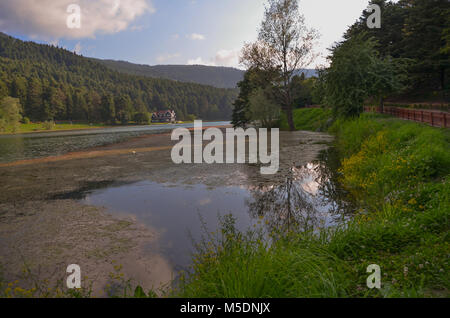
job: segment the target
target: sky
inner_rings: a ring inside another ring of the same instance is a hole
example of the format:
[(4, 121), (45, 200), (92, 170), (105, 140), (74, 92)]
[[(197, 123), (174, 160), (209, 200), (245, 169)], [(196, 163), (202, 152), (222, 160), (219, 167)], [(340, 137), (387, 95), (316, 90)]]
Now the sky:
[[(197, 64), (221, 66), (239, 67), (239, 53), (244, 43), (256, 41), (259, 26), (262, 20), (266, 1), (262, 0), (13, 0), (0, 0), (0, 31), (24, 40), (53, 44), (86, 56), (104, 59), (125, 60), (133, 63), (153, 65), (160, 64)], [(300, 0), (300, 11), (304, 15), (307, 25), (316, 29), (321, 35), (315, 50), (322, 55), (309, 67), (313, 68), (326, 64), (327, 49), (335, 42), (341, 40), (345, 30), (361, 16), (363, 10), (367, 8), (369, 0)], [(69, 5), (77, 5), (80, 9), (80, 24), (73, 18), (77, 11)]]

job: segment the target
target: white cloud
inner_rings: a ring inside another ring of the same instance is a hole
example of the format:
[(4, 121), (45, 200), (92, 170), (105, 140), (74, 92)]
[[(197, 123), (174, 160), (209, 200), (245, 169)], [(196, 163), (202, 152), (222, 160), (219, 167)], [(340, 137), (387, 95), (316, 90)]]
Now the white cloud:
[(193, 33), (187, 36), (187, 37), (192, 40), (205, 40), (205, 36), (201, 34), (195, 33)]
[(172, 60), (181, 56), (181, 54), (179, 53), (173, 53), (175, 54), (171, 54), (159, 55), (156, 59), (158, 63), (163, 63)]
[[(41, 0), (37, 1), (33, 0), (22, 0), (6, 1), (2, 0), (0, 3), (0, 30), (6, 31), (17, 32), (36, 38), (50, 39), (67, 38), (79, 38), (94, 37), (98, 33), (110, 34), (126, 30), (136, 18), (148, 12), (152, 13), (155, 11), (150, 0), (80, 0), (76, 1), (72, 0)], [(70, 13), (67, 13), (68, 5), (76, 3), (81, 7), (81, 28), (68, 28), (66, 23)]]
[(217, 52), (215, 58), (215, 62), (217, 65), (224, 66), (237, 67), (239, 64), (240, 49), (235, 49), (233, 50), (221, 50)]
[(204, 60), (200, 57), (193, 59), (189, 59), (187, 62), (188, 65), (202, 65), (213, 66), (217, 66), (212, 62), (208, 62)]
[(206, 60), (201, 57), (196, 57), (198, 58), (188, 60), (187, 63), (189, 65), (197, 65), (218, 66), (222, 66), (239, 68), (239, 61), (240, 49), (229, 50), (223, 49), (216, 52), (215, 56), (211, 58)]
[(74, 52), (78, 54), (79, 55), (80, 55), (82, 50), (82, 46), (80, 42), (79, 42), (75, 45), (74, 50)]

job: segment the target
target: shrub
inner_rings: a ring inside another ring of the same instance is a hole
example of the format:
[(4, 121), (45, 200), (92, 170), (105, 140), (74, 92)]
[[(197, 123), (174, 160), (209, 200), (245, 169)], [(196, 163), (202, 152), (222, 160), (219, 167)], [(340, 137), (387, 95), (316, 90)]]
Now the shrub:
[(55, 125), (55, 122), (53, 120), (49, 120), (47, 122), (46, 120), (43, 124), (42, 123), (43, 129), (47, 130), (51, 130), (54, 129)]

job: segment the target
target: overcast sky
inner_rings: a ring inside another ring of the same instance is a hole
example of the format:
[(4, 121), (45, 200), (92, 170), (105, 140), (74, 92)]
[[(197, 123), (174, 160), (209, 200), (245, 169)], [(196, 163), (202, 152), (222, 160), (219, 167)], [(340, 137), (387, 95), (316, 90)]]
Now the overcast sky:
[[(200, 64), (238, 67), (238, 53), (245, 42), (250, 42), (256, 39), (257, 31), (263, 16), (265, 1), (261, 0), (0, 0), (0, 30), (24, 40), (31, 40), (43, 43), (52, 43), (87, 56), (108, 59), (124, 60), (142, 64)], [(321, 35), (317, 49), (325, 57), (317, 59), (311, 67), (325, 63), (326, 49), (341, 38), (345, 30), (359, 18), (362, 12), (368, 5), (369, 0), (300, 0), (300, 9), (306, 19), (308, 25), (317, 29)], [(81, 9), (81, 29), (71, 29), (67, 27), (67, 9), (70, 4), (78, 4)]]

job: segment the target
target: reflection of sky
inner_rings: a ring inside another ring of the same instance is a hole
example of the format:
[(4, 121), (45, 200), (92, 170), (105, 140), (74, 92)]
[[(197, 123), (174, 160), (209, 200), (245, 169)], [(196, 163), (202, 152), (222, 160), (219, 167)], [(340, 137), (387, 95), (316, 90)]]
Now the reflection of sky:
[(218, 216), (232, 213), (237, 219), (237, 229), (245, 230), (254, 223), (246, 212), (246, 201), (249, 195), (247, 191), (238, 187), (221, 187), (212, 189), (200, 184), (191, 186), (179, 185), (165, 185), (148, 181), (96, 191), (85, 198), (85, 203), (100, 206), (104, 206), (112, 213), (128, 213), (136, 216), (139, 221), (154, 229), (162, 235), (158, 245), (150, 248), (157, 248), (164, 254), (177, 266), (185, 266), (189, 264), (192, 247), (192, 242), (189, 238), (190, 234), (195, 241), (200, 240), (202, 232), (200, 215), (210, 231), (217, 231)]
[[(156, 249), (167, 257), (177, 270), (190, 264), (190, 253), (192, 249), (192, 242), (190, 235), (197, 243), (204, 232), (202, 228), (202, 221), (206, 224), (209, 232), (218, 230), (218, 215), (233, 214), (237, 221), (236, 226), (238, 230), (245, 231), (259, 220), (252, 209), (255, 203), (265, 213), (263, 223), (267, 220), (286, 220), (286, 210), (277, 212), (276, 207), (285, 209), (287, 198), (284, 190), (285, 184), (278, 185), (250, 186), (226, 186), (210, 188), (202, 184), (191, 185), (173, 184), (163, 184), (147, 181), (119, 186), (100, 190), (96, 190), (86, 196), (84, 203), (92, 205), (105, 206), (110, 213), (130, 214), (136, 217), (138, 221), (157, 231), (160, 235), (159, 242), (148, 248)], [(294, 210), (295, 218), (300, 218), (305, 223), (300, 226), (333, 226), (341, 216), (335, 214), (336, 203), (325, 196), (320, 189), (321, 183), (330, 181), (321, 175), (319, 164), (310, 164), (300, 168), (291, 168), (293, 178), (291, 191), (296, 191), (301, 199), (299, 207), (297, 202), (292, 202), (291, 206)]]

